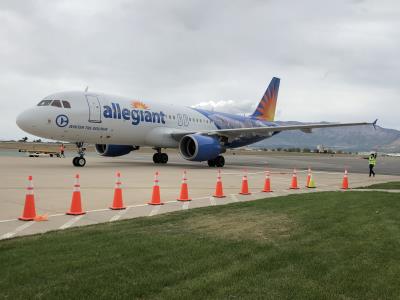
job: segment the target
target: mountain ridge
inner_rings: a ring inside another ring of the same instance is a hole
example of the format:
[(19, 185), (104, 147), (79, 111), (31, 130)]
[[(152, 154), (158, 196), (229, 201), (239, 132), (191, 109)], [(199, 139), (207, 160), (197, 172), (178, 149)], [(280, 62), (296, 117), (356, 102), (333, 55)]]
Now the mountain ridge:
[[(305, 133), (298, 130), (282, 132), (272, 137), (251, 145), (251, 147), (258, 148), (306, 148), (315, 149), (319, 145), (323, 145), (328, 148), (338, 149), (348, 151), (366, 151), (395, 152), (400, 152), (400, 131), (393, 129), (384, 128), (379, 126), (375, 128), (371, 125), (364, 125), (360, 126), (323, 128), (321, 129), (313, 129), (311, 133)], [(306, 123), (294, 121), (277, 121), (276, 123), (280, 125), (293, 125), (314, 124), (316, 123)], [(331, 124), (328, 122), (317, 122), (320, 123)]]

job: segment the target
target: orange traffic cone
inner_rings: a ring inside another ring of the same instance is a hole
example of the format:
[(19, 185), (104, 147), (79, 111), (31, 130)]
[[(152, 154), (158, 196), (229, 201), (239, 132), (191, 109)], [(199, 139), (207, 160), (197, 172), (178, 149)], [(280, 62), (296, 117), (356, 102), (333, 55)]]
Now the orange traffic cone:
[(342, 185), (341, 189), (345, 189), (343, 190), (349, 189), (348, 174), (347, 170), (346, 168), (344, 175), (342, 183)]
[(158, 179), (158, 174), (159, 176), (158, 170), (155, 174), (154, 183), (152, 193), (152, 198), (150, 202), (147, 203), (150, 205), (161, 205), (165, 204), (160, 200), (160, 188), (158, 184), (159, 180)]
[(308, 173), (306, 181), (306, 187), (309, 187), (309, 185), (311, 177), (311, 170), (312, 169), (308, 168)]
[(122, 210), (127, 208), (123, 205), (122, 189), (121, 186), (121, 176), (120, 172), (117, 172), (116, 175), (116, 179), (114, 193), (113, 203), (110, 209), (115, 210)]
[(213, 196), (214, 197), (218, 198), (222, 198), (226, 197), (223, 192), (223, 186), (221, 178), (221, 170), (218, 170), (218, 173), (216, 187), (215, 192)]
[(182, 181), (180, 194), (179, 198), (176, 199), (179, 201), (190, 201), (193, 199), (189, 198), (188, 192), (188, 188), (186, 174), (186, 170), (184, 170), (183, 175)]
[(82, 209), (81, 198), (80, 187), (79, 178), (80, 178), (79, 174), (76, 174), (75, 178), (75, 182), (74, 186), (73, 193), (72, 197), (70, 210), (65, 214), (69, 215), (82, 215), (86, 213)]
[(297, 176), (296, 171), (294, 168), (293, 172), (291, 184), (290, 189), (299, 189), (297, 182)]
[(245, 169), (244, 174), (242, 180), (242, 184), (240, 193), (238, 194), (245, 195), (250, 195), (248, 184), (247, 172)]
[(270, 179), (270, 173), (271, 172), (267, 171), (265, 173), (265, 177), (264, 190), (263, 188), (262, 192), (272, 192), (271, 188)]
[(27, 187), (27, 191), (25, 199), (25, 203), (23, 213), (21, 217), (19, 217), (19, 220), (28, 221), (32, 221), (36, 217), (36, 213), (34, 199), (34, 190), (33, 186), (32, 175), (28, 177), (29, 182), (29, 186)]

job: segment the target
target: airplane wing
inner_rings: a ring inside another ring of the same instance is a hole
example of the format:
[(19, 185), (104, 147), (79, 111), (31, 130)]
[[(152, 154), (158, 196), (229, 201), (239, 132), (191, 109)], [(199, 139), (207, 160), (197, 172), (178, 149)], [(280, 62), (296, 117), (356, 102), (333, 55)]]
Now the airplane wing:
[(342, 127), (350, 126), (371, 125), (376, 126), (377, 119), (371, 123), (366, 122), (356, 123), (332, 123), (328, 124), (324, 123), (317, 124), (295, 125), (280, 126), (258, 127), (244, 128), (224, 129), (220, 129), (208, 131), (188, 132), (175, 132), (171, 134), (175, 139), (179, 139), (188, 134), (199, 134), (212, 136), (213, 135), (220, 136), (224, 136), (228, 138), (235, 138), (241, 136), (270, 136), (272, 133), (290, 130), (300, 130), (307, 133), (311, 133), (312, 129), (319, 128)]

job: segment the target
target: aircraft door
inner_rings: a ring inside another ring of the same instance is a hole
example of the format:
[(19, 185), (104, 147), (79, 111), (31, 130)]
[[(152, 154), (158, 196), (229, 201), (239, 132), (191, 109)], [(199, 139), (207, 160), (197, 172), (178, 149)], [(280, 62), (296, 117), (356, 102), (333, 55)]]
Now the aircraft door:
[(97, 96), (90, 95), (86, 95), (86, 97), (89, 109), (89, 122), (96, 123), (101, 123), (101, 109), (99, 100)]

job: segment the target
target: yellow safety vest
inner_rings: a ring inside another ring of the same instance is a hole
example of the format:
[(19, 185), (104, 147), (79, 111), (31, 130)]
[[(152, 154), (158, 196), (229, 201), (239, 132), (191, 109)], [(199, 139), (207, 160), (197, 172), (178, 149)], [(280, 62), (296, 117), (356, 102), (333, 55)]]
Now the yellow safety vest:
[(372, 165), (376, 165), (376, 161), (375, 157), (370, 156), (369, 159), (369, 164)]

